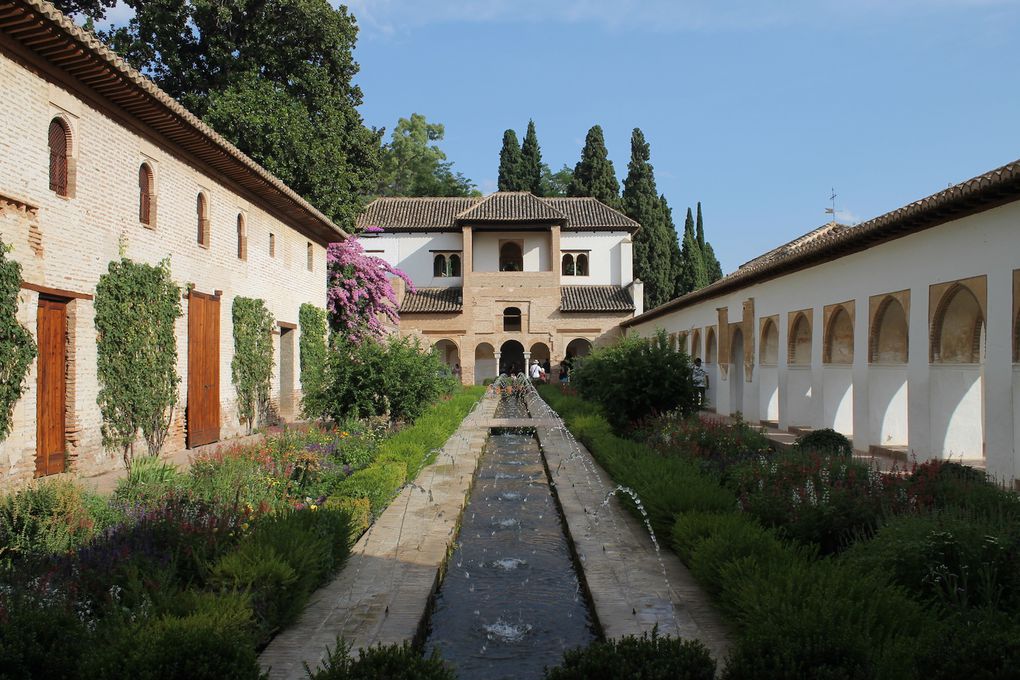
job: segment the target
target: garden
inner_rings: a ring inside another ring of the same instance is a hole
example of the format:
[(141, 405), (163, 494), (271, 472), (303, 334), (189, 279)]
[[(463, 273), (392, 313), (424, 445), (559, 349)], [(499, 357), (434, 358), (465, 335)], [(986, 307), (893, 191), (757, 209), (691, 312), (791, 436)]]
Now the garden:
[[(672, 548), (716, 601), (735, 629), (735, 641), (722, 678), (1014, 678), (1020, 663), (1020, 497), (988, 480), (983, 472), (951, 462), (931, 461), (882, 474), (867, 462), (854, 459), (849, 442), (835, 431), (818, 431), (803, 437), (791, 451), (776, 453), (762, 434), (746, 424), (725, 425), (700, 419), (686, 390), (660, 397), (663, 381), (686, 386), (683, 368), (665, 369), (680, 355), (663, 335), (650, 341), (631, 340), (595, 353), (576, 369), (572, 388), (540, 387), (540, 393), (616, 482), (633, 488), (641, 498), (657, 535), (670, 537)], [(619, 400), (619, 392), (649, 395), (640, 403)]]

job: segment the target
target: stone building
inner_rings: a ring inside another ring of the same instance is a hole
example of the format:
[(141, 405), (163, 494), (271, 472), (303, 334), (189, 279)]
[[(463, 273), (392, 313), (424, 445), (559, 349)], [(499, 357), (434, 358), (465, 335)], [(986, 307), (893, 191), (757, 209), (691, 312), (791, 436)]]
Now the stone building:
[(628, 331), (647, 337), (662, 327), (694, 355), (704, 359), (710, 377), (709, 400), (716, 410), (796, 431), (830, 426), (851, 438), (856, 449), (906, 459), (950, 458), (985, 468), (998, 479), (1020, 479), (1020, 164), (1020, 160), (853, 227), (829, 224), (749, 262), (716, 283), (621, 323)]
[(632, 235), (640, 226), (619, 212), (592, 198), (540, 198), (526, 192), (497, 192), (483, 198), (380, 198), (369, 205), (357, 221), (359, 229), (380, 228), (381, 232), (361, 234), (363, 248), (407, 273), (415, 286), (415, 291), (398, 290), (401, 333), (417, 335), (436, 347), (450, 367), (460, 364), (465, 384), (480, 383), (502, 372), (518, 372), (535, 359), (549, 363), (554, 375), (565, 356), (585, 356), (592, 346), (607, 343), (619, 335), (619, 323), (641, 312), (642, 284), (632, 276)]
[(69, 470), (89, 475), (120, 465), (117, 453), (105, 451), (101, 444), (93, 297), (98, 279), (121, 253), (136, 261), (154, 264), (168, 257), (173, 279), (189, 292), (176, 327), (180, 397), (166, 447), (171, 450), (240, 435), (230, 370), (233, 351), (231, 304), (236, 295), (263, 299), (279, 324), (274, 336), (275, 372), (272, 389), (274, 403), (284, 418), (293, 414), (300, 392), (297, 367), (298, 309), (302, 302), (325, 306), (326, 244), (344, 237), (340, 229), (271, 174), (252, 161), (82, 29), (41, 0), (1, 0), (0, 15), (0, 236), (24, 272), (17, 317), (37, 337), (41, 351), (27, 378), (28, 390), (15, 407), (13, 433), (0, 444), (0, 481), (7, 482)]

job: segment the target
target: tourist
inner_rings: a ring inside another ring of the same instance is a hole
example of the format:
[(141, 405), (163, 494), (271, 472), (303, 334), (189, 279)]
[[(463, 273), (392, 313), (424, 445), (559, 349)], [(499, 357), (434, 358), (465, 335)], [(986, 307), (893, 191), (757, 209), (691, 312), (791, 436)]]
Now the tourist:
[(459, 383), (461, 382), (462, 376), (462, 370), (459, 363), (456, 363), (452, 371), (453, 375)]
[(537, 359), (533, 359), (530, 369), (530, 378), (535, 381), (539, 381), (541, 379), (542, 369)]
[(700, 410), (705, 404), (705, 395), (708, 384), (708, 377), (706, 372), (702, 366), (702, 362), (701, 358), (695, 358), (692, 370), (692, 382), (695, 388), (697, 396), (697, 405)]

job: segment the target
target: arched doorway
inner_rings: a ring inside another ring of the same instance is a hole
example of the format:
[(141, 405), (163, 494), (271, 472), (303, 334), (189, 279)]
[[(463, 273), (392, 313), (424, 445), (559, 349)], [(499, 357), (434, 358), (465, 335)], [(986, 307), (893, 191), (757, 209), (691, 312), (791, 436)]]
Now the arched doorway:
[(908, 350), (908, 320), (904, 305), (895, 295), (886, 295), (877, 306), (869, 334), (868, 411), (868, 444), (883, 447), (905, 448), (908, 444), (908, 395), (907, 372)]
[(494, 379), (498, 376), (497, 369), (497, 363), (493, 346), (485, 342), (483, 342), (476, 346), (475, 351), (474, 384), (483, 384), (486, 379)]
[(744, 348), (743, 335), (741, 329), (735, 329), (731, 336), (729, 380), (730, 394), (730, 413), (734, 415), (743, 412), (744, 359)]
[(546, 344), (539, 342), (532, 345), (530, 349), (530, 360), (538, 360), (540, 365), (546, 370), (551, 379), (552, 366), (550, 350)]
[(522, 344), (515, 340), (508, 340), (502, 344), (500, 348), (499, 369), (499, 374), (515, 375), (524, 372), (525, 368), (524, 348)]
[(980, 459), (984, 457), (983, 396), (983, 373), (985, 324), (982, 304), (968, 286), (956, 283), (946, 291), (937, 305), (932, 323), (930, 396), (933, 451), (938, 456), (944, 458)]
[(779, 417), (778, 382), (778, 363), (779, 339), (776, 318), (769, 318), (764, 321), (759, 346), (759, 401), (762, 420), (778, 426)]
[(434, 345), (434, 349), (437, 355), (440, 359), (451, 371), (460, 366), (459, 350), (456, 344), (452, 341), (448, 339), (443, 339), (438, 341)]
[(567, 356), (578, 358), (587, 356), (591, 353), (592, 345), (589, 340), (582, 338), (578, 338), (569, 342), (566, 349)]
[(823, 347), (823, 422), (825, 426), (833, 429), (849, 437), (853, 435), (853, 373), (852, 368), (854, 353), (854, 327), (850, 312), (842, 304), (833, 310), (825, 330)]

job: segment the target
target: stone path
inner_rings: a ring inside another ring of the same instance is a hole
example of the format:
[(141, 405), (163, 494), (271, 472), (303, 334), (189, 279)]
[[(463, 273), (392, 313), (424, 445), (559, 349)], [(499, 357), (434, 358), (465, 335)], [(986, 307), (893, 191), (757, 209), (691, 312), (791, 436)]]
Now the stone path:
[(448, 440), (434, 462), (420, 472), (414, 485), (407, 486), (354, 546), (350, 558), (336, 579), (314, 593), (300, 620), (277, 636), (262, 653), (259, 661), (272, 679), (305, 678), (303, 663), (315, 669), (340, 635), (356, 649), (411, 640), (417, 635), (459, 525), (459, 519), (469, 493), (497, 400), (487, 395)]
[(356, 544), (345, 567), (334, 581), (315, 592), (300, 619), (271, 642), (259, 659), (271, 679), (305, 678), (304, 663), (315, 669), (340, 635), (356, 650), (373, 645), (399, 643), (416, 639), (451, 549), (490, 427), (533, 427), (541, 443), (574, 547), (583, 567), (598, 621), (607, 638), (649, 632), (658, 624), (659, 633), (701, 639), (721, 664), (730, 643), (727, 630), (705, 595), (676, 556), (664, 550), (659, 560), (646, 529), (613, 499), (595, 521), (594, 509), (600, 507), (611, 483), (585, 449), (571, 439), (551, 412), (542, 417), (544, 402), (533, 404), (534, 419), (495, 419), (496, 397), (488, 393), (444, 446), (434, 463), (421, 471), (414, 484), (405, 488)]
[[(677, 556), (668, 550), (665, 543), (670, 537), (658, 537), (663, 548), (657, 555), (647, 528), (622, 506), (614, 495), (606, 507), (602, 507), (607, 494), (616, 486), (583, 446), (567, 433), (557, 419), (535, 419), (537, 432), (574, 547), (584, 570), (584, 574), (604, 635), (609, 638), (648, 633), (657, 625), (660, 634), (700, 639), (722, 666), (730, 645), (729, 630), (709, 598)], [(540, 416), (549, 408), (536, 394), (529, 411)]]

